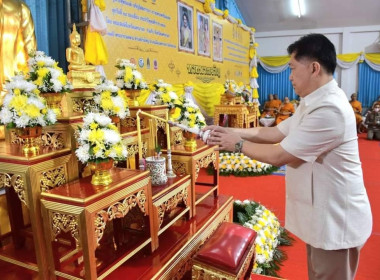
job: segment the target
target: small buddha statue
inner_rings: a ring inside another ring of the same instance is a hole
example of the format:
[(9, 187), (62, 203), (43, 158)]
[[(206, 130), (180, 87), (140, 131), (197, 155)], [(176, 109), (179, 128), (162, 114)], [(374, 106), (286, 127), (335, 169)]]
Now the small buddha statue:
[(100, 73), (95, 70), (95, 66), (93, 65), (86, 64), (83, 49), (79, 47), (81, 42), (80, 34), (77, 31), (74, 23), (72, 32), (70, 35), (70, 47), (66, 49), (66, 58), (69, 63), (69, 72), (67, 76), (71, 83), (73, 84), (74, 88), (92, 88), (99, 84), (100, 80)]

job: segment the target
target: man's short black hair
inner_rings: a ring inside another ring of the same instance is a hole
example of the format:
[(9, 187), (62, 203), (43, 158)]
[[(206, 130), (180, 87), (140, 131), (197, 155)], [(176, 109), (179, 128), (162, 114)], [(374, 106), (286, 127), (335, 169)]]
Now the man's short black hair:
[(300, 38), (300, 39), (288, 46), (287, 50), (289, 55), (295, 53), (295, 59), (299, 60), (303, 58), (307, 58), (319, 62), (324, 69), (330, 74), (333, 74), (335, 70), (337, 64), (336, 59), (336, 52), (334, 46), (328, 38), (321, 34), (309, 34)]

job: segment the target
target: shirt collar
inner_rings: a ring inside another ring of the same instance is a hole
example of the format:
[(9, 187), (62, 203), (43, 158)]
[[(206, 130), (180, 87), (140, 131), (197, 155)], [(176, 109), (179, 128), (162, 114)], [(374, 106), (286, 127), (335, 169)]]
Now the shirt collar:
[(309, 94), (301, 99), (301, 102), (304, 103), (305, 106), (309, 106), (310, 104), (314, 104), (317, 100), (321, 98), (321, 94), (328, 92), (333, 88), (337, 86), (337, 83), (335, 79), (333, 79), (327, 83)]

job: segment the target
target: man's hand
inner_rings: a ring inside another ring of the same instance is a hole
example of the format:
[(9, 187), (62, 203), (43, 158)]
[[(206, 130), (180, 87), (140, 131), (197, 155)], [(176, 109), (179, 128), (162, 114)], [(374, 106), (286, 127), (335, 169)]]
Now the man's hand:
[(235, 150), (235, 144), (241, 140), (243, 139), (238, 135), (234, 133), (230, 132), (229, 133), (227, 129), (221, 127), (215, 126), (214, 125), (214, 129), (210, 131), (210, 136), (208, 137), (207, 144), (212, 145), (219, 145), (218, 151), (219, 150), (224, 150), (234, 152)]

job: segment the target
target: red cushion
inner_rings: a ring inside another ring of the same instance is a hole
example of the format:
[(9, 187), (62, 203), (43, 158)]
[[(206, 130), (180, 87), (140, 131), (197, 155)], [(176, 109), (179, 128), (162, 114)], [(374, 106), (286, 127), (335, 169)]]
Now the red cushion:
[(256, 236), (256, 232), (250, 229), (237, 224), (225, 222), (214, 232), (208, 241), (203, 246), (198, 253), (196, 257), (197, 260), (222, 269), (226, 271), (235, 271), (240, 267), (242, 259), (245, 258), (249, 245), (255, 241)]

